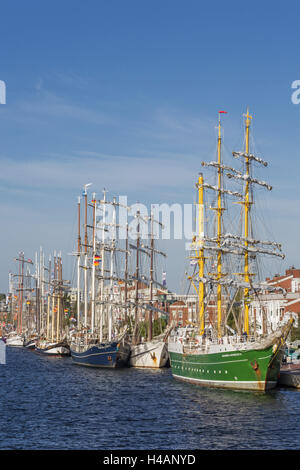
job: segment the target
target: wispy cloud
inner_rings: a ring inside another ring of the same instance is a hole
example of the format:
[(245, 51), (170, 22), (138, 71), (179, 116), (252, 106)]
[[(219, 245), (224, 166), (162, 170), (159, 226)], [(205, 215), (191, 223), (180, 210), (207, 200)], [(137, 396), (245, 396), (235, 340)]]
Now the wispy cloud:
[(81, 152), (80, 155), (55, 158), (43, 158), (42, 160), (20, 161), (4, 158), (1, 162), (1, 168), (0, 181), (2, 185), (17, 188), (26, 188), (30, 191), (38, 189), (64, 190), (80, 188), (88, 180), (93, 180), (96, 185), (117, 188), (121, 191), (134, 189), (141, 192), (146, 188), (152, 188), (154, 192), (156, 188), (173, 188), (191, 185), (193, 181), (193, 169), (186, 165), (187, 159), (174, 159), (171, 167), (169, 158), (161, 158), (122, 156), (107, 155), (88, 152)]
[(115, 125), (115, 121), (105, 113), (99, 112), (87, 107), (68, 102), (67, 100), (53, 93), (45, 91), (41, 91), (38, 96), (30, 100), (25, 100), (17, 102), (17, 109), (24, 115), (36, 116), (39, 115), (43, 117), (53, 117), (73, 119), (81, 120), (86, 122), (100, 125), (105, 124)]

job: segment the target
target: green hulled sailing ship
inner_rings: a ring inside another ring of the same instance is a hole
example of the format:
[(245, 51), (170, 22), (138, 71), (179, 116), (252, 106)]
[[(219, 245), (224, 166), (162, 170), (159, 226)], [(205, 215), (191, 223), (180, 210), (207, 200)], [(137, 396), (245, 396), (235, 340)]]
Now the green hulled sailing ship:
[[(198, 296), (199, 325), (177, 329), (170, 337), (168, 347), (173, 377), (177, 379), (201, 385), (226, 388), (264, 391), (275, 387), (278, 380), (283, 347), (293, 323), (292, 319), (276, 331), (258, 335), (255, 319), (249, 318), (249, 306), (252, 297), (266, 287), (256, 279), (260, 255), (271, 255), (283, 258), (280, 244), (270, 241), (262, 241), (255, 238), (251, 214), (252, 207), (254, 203), (254, 186), (259, 186), (271, 190), (270, 185), (253, 177), (253, 164), (267, 167), (267, 162), (250, 153), (250, 124), (252, 118), (247, 110), (245, 117), (245, 150), (241, 152), (232, 152), (234, 158), (240, 161), (242, 168), (238, 170), (222, 163), (221, 152), (221, 114), (225, 112), (220, 110), (218, 124), (217, 161), (202, 162), (202, 166), (214, 171), (215, 181), (207, 183), (201, 173), (196, 184), (198, 195), (198, 228), (191, 245), (191, 261), (195, 271), (188, 277)], [(240, 228), (236, 233), (231, 233), (233, 224), (226, 226), (224, 214), (228, 206), (227, 199), (234, 198), (234, 203), (241, 207)], [(225, 183), (227, 178), (238, 182), (243, 188), (239, 191), (228, 189)], [(214, 213), (213, 223), (207, 212)], [(206, 205), (211, 212), (205, 210)]]

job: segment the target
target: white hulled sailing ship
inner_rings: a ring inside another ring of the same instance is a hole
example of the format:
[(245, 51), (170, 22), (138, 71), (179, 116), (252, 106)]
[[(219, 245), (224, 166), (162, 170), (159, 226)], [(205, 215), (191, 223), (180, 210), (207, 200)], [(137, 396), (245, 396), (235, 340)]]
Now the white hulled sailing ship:
[[(136, 245), (130, 245), (131, 248), (136, 251), (136, 269), (133, 278), (135, 285), (134, 314), (134, 328), (131, 345), (130, 365), (134, 367), (149, 368), (158, 368), (165, 367), (168, 361), (167, 338), (172, 328), (167, 328), (165, 332), (161, 332), (161, 334), (153, 337), (153, 314), (164, 315), (165, 312), (154, 306), (153, 285), (159, 286), (162, 290), (166, 287), (157, 282), (154, 277), (155, 266), (154, 265), (154, 259), (155, 255), (166, 256), (163, 252), (157, 250), (154, 245), (154, 223), (160, 223), (151, 216), (147, 221), (143, 219), (138, 211), (136, 215), (137, 221), (137, 238)], [(150, 235), (150, 246), (141, 245), (140, 232), (140, 224), (142, 221), (146, 223), (150, 222), (151, 226)], [(141, 277), (140, 260), (142, 255), (150, 259), (149, 268), (149, 278)], [(148, 330), (146, 333), (147, 339), (141, 337), (140, 329), (141, 325), (141, 318), (145, 316), (145, 311), (148, 318)], [(141, 300), (139, 295), (140, 287), (145, 285), (148, 282), (148, 299)]]

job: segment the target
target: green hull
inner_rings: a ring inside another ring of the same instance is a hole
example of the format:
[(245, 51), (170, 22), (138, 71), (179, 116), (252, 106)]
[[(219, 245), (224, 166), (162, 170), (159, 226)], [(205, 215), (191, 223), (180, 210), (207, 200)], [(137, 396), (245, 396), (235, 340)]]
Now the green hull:
[(281, 353), (277, 351), (273, 354), (273, 345), (265, 349), (259, 350), (246, 350), (222, 352), (207, 354), (197, 354), (181, 353), (169, 351), (170, 361), (173, 376), (177, 379), (204, 386), (238, 389), (264, 391), (275, 387), (278, 381), (280, 366)]

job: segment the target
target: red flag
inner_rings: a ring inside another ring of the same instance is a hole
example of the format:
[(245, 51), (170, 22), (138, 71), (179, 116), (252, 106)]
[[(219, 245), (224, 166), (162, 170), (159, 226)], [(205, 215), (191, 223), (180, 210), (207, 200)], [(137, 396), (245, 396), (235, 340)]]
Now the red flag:
[(219, 111), (219, 113), (223, 113), (227, 114), (227, 111)]

